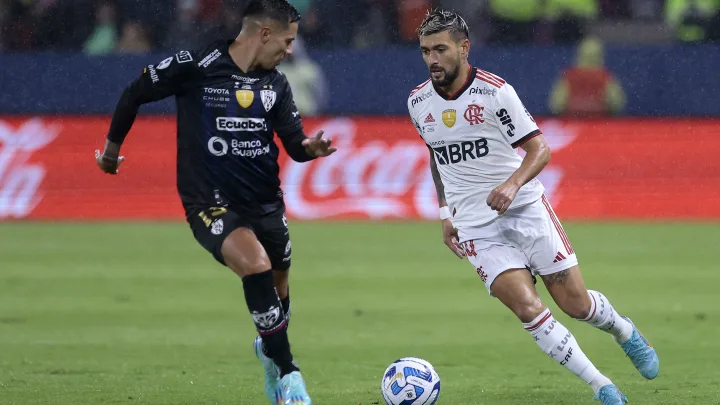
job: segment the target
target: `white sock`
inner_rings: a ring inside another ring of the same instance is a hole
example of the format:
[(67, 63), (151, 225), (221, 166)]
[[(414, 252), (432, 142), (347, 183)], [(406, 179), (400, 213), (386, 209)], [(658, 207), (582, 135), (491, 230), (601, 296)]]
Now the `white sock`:
[(582, 351), (573, 335), (551, 315), (550, 311), (547, 309), (532, 321), (528, 323), (523, 323), (524, 328), (531, 334), (540, 348), (552, 358), (591, 386), (595, 393), (603, 386), (613, 383), (608, 378), (601, 374)]
[(590, 311), (588, 317), (583, 320), (589, 324), (614, 336), (619, 343), (625, 343), (631, 338), (633, 330), (632, 324), (620, 316), (614, 309), (607, 298), (600, 292), (589, 290), (588, 292), (591, 303)]

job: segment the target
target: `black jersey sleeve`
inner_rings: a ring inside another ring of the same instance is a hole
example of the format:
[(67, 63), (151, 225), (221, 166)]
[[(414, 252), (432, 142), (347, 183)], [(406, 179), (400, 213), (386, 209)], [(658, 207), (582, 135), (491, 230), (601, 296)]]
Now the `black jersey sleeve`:
[(182, 51), (172, 56), (169, 56), (156, 65), (150, 65), (144, 68), (142, 74), (125, 88), (116, 106), (112, 119), (107, 139), (118, 144), (122, 143), (134, 122), (141, 105), (161, 100), (170, 96), (181, 94), (189, 88), (201, 78), (202, 72), (197, 68), (196, 55), (193, 51)]
[(274, 111), (274, 125), (275, 130), (289, 156), (294, 160), (300, 162), (306, 162), (315, 158), (309, 155), (301, 144), (307, 138), (304, 132), (300, 114), (295, 104), (290, 84), (287, 80), (284, 75), (281, 74), (280, 100)]

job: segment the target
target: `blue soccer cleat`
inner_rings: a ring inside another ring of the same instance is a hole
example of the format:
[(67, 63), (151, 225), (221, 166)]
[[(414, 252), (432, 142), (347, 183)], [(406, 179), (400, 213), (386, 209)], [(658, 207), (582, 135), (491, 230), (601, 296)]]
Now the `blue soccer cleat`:
[(594, 397), (593, 400), (600, 400), (602, 405), (622, 405), (628, 402), (627, 398), (619, 390), (616, 385), (610, 384), (602, 387)]
[(276, 401), (276, 405), (311, 405), (311, 400), (306, 390), (305, 383), (299, 371), (294, 371), (284, 376), (281, 380), (275, 395)]
[(659, 359), (655, 350), (635, 326), (630, 319), (626, 317), (621, 317), (630, 323), (633, 327), (633, 332), (631, 338), (626, 342), (619, 345), (631, 360), (633, 364), (643, 377), (650, 380), (655, 378), (659, 373)]
[(272, 405), (276, 405), (276, 392), (280, 386), (279, 371), (277, 367), (273, 361), (263, 353), (262, 346), (262, 340), (260, 336), (257, 336), (254, 342), (254, 349), (256, 355), (261, 362), (263, 366), (265, 374), (265, 392), (268, 399)]

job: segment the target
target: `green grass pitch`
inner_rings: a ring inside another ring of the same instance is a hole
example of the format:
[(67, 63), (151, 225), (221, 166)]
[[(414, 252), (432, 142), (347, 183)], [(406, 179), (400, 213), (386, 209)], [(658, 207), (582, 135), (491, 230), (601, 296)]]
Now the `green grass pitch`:
[[(244, 302), (241, 281), (197, 245), (185, 223), (60, 224), (0, 223), (0, 404), (265, 404), (261, 369), (251, 350), (255, 332)], [(439, 223), (318, 223), (291, 223), (293, 246), (291, 343), (316, 405), (360, 405), (383, 404), (378, 385), (385, 367), (398, 358), (417, 355), (434, 364), (443, 382), (439, 405), (593, 404), (591, 389), (542, 353), (516, 319), (496, 300), (489, 297), (471, 265), (456, 258), (442, 244)], [(577, 253), (588, 286), (603, 292), (620, 312), (631, 317), (657, 348), (662, 363), (659, 378), (645, 382), (609, 336), (560, 313), (540, 285), (541, 295), (559, 320), (571, 329), (589, 358), (627, 394), (631, 404), (720, 404), (720, 271), (717, 264), (720, 224), (566, 223), (566, 229)]]

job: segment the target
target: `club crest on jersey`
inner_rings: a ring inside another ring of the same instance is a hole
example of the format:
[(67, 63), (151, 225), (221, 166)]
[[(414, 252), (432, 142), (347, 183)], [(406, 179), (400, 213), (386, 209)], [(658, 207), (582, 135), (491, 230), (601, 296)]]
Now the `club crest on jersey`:
[(469, 122), (471, 126), (484, 123), (483, 114), (484, 107), (474, 104), (470, 104), (467, 108), (464, 114), (464, 118)]
[(442, 112), (442, 120), (445, 125), (449, 128), (451, 128), (455, 125), (456, 121), (456, 110), (452, 109), (447, 109)]
[(244, 108), (249, 108), (252, 103), (254, 99), (254, 92), (251, 90), (239, 90), (235, 93), (238, 103)]
[(276, 100), (277, 94), (275, 91), (271, 90), (261, 90), (260, 93), (263, 105), (267, 112), (271, 110), (274, 105)]

